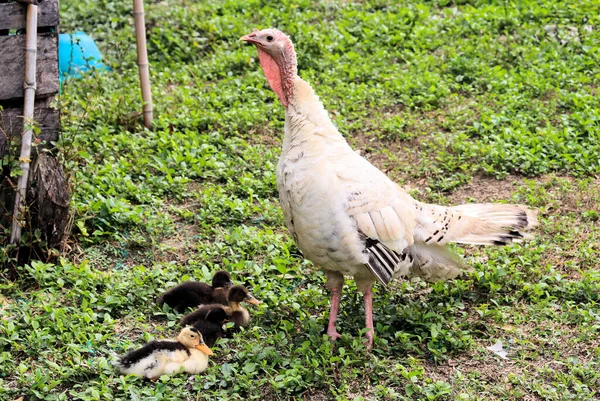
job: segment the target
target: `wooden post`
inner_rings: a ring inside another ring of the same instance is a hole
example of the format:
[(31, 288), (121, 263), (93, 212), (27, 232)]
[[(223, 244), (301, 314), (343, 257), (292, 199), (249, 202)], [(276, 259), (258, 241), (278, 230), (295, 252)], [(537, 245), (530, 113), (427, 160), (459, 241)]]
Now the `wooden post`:
[[(8, 277), (15, 277), (18, 273), (15, 266), (27, 263), (33, 258), (51, 259), (57, 254), (49, 251), (54, 246), (62, 246), (69, 231), (72, 220), (69, 210), (70, 189), (60, 163), (52, 152), (41, 152), (54, 149), (54, 143), (59, 139), (59, 112), (52, 104), (59, 87), (58, 48), (59, 0), (23, 0), (19, 2), (0, 0), (0, 109), (0, 157), (7, 162), (0, 171), (0, 232), (11, 231), (7, 236), (0, 235), (0, 247), (8, 245), (9, 241), (16, 245), (13, 252), (9, 246), (9, 259), (0, 258), (0, 265), (4, 264), (8, 269)], [(18, 169), (20, 178), (12, 180)], [(29, 129), (35, 120), (35, 132)], [(27, 241), (23, 240), (26, 232), (28, 233)], [(16, 34), (7, 34), (16, 29)], [(14, 202), (18, 194), (20, 201)], [(16, 158), (20, 162), (15, 166)], [(32, 19), (37, 17), (37, 23)]]
[(152, 105), (152, 96), (150, 88), (149, 71), (149, 66), (147, 54), (146, 35), (143, 0), (133, 0), (135, 26), (137, 47), (138, 63), (142, 96), (144, 104), (143, 105), (143, 114), (144, 124), (146, 128), (151, 128), (153, 116)]
[(24, 129), (21, 141), (21, 151), (19, 159), (22, 174), (19, 178), (16, 192), (11, 235), (10, 242), (13, 244), (19, 244), (21, 237), (22, 222), (26, 192), (31, 162), (31, 150), (33, 131), (32, 127), (34, 120), (33, 121), (36, 86), (37, 39), (37, 28), (38, 6), (30, 3), (27, 8), (26, 43), (25, 75), (24, 86)]

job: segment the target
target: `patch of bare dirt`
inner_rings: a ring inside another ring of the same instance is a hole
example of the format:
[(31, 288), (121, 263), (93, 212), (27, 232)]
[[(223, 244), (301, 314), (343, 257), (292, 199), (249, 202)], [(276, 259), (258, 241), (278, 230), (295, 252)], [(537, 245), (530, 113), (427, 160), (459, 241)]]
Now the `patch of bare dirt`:
[[(508, 361), (484, 360), (470, 359), (466, 357), (461, 357), (446, 364), (433, 369), (428, 365), (425, 366), (426, 376), (434, 381), (444, 381), (449, 383), (453, 383), (457, 377), (462, 377), (474, 374), (477, 376), (477, 381), (489, 389), (486, 393), (486, 399), (493, 401), (507, 399), (503, 396), (495, 395), (493, 393), (495, 387), (501, 384), (503, 393), (518, 387), (525, 395), (519, 400), (528, 401), (541, 401), (545, 399), (532, 392), (526, 387), (511, 382), (511, 376), (515, 376), (525, 378), (531, 378), (534, 374), (529, 366), (520, 366), (515, 362)], [(454, 385), (453, 392), (455, 396), (463, 392), (468, 393), (474, 390), (470, 387), (461, 388), (462, 387)]]
[(157, 261), (165, 262), (170, 261), (176, 261), (181, 264), (186, 264), (195, 251), (196, 244), (198, 241), (198, 236), (200, 232), (197, 224), (186, 222), (182, 219), (175, 222), (176, 229), (174, 234), (164, 239), (158, 246), (155, 257)]
[[(600, 210), (600, 179), (595, 179), (585, 185), (579, 184), (579, 179), (568, 176), (558, 176), (554, 174), (549, 174), (534, 178), (537, 188), (543, 188), (541, 195), (545, 195), (552, 204), (549, 211), (552, 214), (563, 214), (567, 212), (574, 212), (580, 214), (587, 210)], [(463, 203), (467, 201), (486, 202), (497, 200), (510, 200), (512, 196), (521, 186), (526, 185), (527, 178), (510, 175), (501, 180), (480, 176), (475, 176), (470, 183), (464, 185), (453, 191), (448, 197), (453, 203)]]
[(489, 177), (476, 176), (468, 183), (461, 186), (452, 192), (447, 196), (451, 204), (459, 204), (474, 201), (481, 203), (492, 202), (500, 200), (508, 200), (520, 185), (524, 184), (525, 177), (508, 176), (501, 180)]
[[(550, 385), (553, 378), (544, 373), (544, 369), (570, 374), (569, 369), (565, 362), (569, 357), (574, 357), (583, 365), (594, 363), (596, 359), (594, 352), (600, 345), (600, 341), (591, 336), (584, 340), (580, 337), (580, 330), (578, 326), (573, 326), (551, 320), (534, 320), (526, 324), (506, 324), (497, 328), (499, 337), (508, 353), (508, 360), (503, 360), (485, 348), (493, 344), (493, 339), (480, 341), (479, 346), (467, 355), (462, 355), (443, 364), (428, 363), (424, 366), (428, 377), (434, 380), (441, 380), (452, 383), (457, 376), (467, 376), (474, 373), (479, 381), (489, 383), (491, 387), (501, 382), (504, 389), (514, 388), (515, 384), (509, 380), (510, 375), (530, 379), (535, 378), (537, 382), (547, 381)], [(523, 399), (534, 400), (541, 399), (536, 394), (530, 393)], [(527, 313), (526, 308), (516, 308), (515, 314)], [(519, 386), (520, 390), (527, 393), (530, 388)], [(507, 345), (505, 338), (515, 339)], [(458, 394), (461, 389), (454, 389)]]
[(329, 401), (333, 399), (332, 397), (327, 395), (325, 392), (317, 390), (313, 391), (311, 390), (304, 393), (298, 398), (294, 397), (294, 400), (311, 401)]
[(351, 145), (355, 151), (386, 174), (391, 179), (397, 183), (404, 186), (409, 189), (412, 187), (419, 187), (425, 184), (425, 180), (416, 179), (416, 178), (407, 173), (411, 168), (423, 162), (419, 152), (421, 146), (419, 137), (403, 141), (382, 141), (361, 132), (352, 138)]
[(271, 127), (267, 125), (262, 125), (251, 128), (248, 132), (247, 142), (252, 145), (265, 145), (270, 147), (279, 148), (281, 147), (281, 142), (284, 134), (283, 129), (279, 132), (275, 130)]
[[(164, 262), (175, 261), (181, 264), (187, 263), (195, 251), (196, 245), (199, 240), (200, 231), (198, 226), (195, 222), (187, 220), (186, 218), (181, 216), (181, 213), (189, 212), (193, 213), (199, 206), (199, 204), (194, 198), (176, 206), (180, 213), (171, 212), (171, 218), (175, 226), (172, 234), (161, 241), (157, 248), (155, 255), (156, 261)], [(199, 191), (202, 184), (195, 182), (189, 182), (187, 192), (194, 192)]]
[[(588, 182), (572, 177), (549, 174), (535, 179), (535, 185), (530, 185), (524, 177), (507, 176), (504, 180), (483, 177), (474, 177), (472, 181), (452, 192), (447, 198), (452, 205), (468, 202), (492, 202), (504, 200), (521, 203), (525, 203), (527, 199), (537, 203), (540, 207), (532, 206), (540, 211), (541, 225), (533, 230), (536, 236), (556, 239), (542, 256), (539, 265), (544, 267), (550, 265), (567, 279), (576, 280), (581, 279), (581, 274), (572, 267), (577, 266), (584, 270), (589, 268), (590, 258), (581, 250), (591, 247), (597, 251), (600, 247), (593, 244), (594, 238), (598, 236), (597, 226), (589, 216), (593, 212), (600, 214), (600, 178)], [(528, 186), (523, 191), (522, 186)]]

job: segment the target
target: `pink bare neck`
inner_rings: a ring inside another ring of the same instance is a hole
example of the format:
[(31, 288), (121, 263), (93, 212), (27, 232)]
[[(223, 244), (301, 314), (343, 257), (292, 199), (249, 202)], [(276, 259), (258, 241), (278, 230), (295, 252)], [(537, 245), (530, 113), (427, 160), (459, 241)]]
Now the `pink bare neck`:
[(283, 105), (287, 107), (294, 97), (293, 88), (294, 79), (297, 74), (297, 66), (296, 55), (291, 41), (286, 38), (287, 42), (280, 56), (275, 58), (263, 50), (259, 47), (257, 47), (260, 63), (269, 84), (271, 88), (275, 91)]

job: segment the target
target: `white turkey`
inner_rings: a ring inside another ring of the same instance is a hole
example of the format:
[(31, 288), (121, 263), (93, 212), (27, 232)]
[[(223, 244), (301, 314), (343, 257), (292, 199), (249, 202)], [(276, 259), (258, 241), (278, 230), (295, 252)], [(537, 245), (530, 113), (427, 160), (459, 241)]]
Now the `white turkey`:
[(452, 279), (469, 267), (445, 246), (451, 242), (464, 244), (503, 245), (522, 240), (525, 236), (519, 231), (535, 226), (537, 221), (535, 212), (521, 205), (494, 204), (472, 204), (447, 207), (423, 203), (414, 199), (403, 189), (352, 149), (333, 124), (322, 104), (310, 85), (297, 75), (296, 55), (290, 38), (277, 29), (263, 29), (244, 36), (240, 39), (256, 46), (260, 63), (270, 87), (274, 90), (285, 108), (285, 129), (281, 154), (276, 171), (279, 197), (287, 228), (305, 257), (325, 271), (332, 299), (327, 334), (334, 339), (339, 337), (336, 323), (344, 276), (352, 276), (364, 297), (367, 345), (371, 349), (373, 341), (372, 287), (376, 280), (386, 286), (393, 278), (401, 276), (419, 276), (430, 281)]

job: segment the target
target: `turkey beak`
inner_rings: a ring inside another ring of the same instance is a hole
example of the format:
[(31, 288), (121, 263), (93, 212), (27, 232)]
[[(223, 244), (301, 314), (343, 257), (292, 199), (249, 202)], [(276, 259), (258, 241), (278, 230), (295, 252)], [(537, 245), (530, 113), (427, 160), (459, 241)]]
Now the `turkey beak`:
[(243, 41), (253, 44), (257, 44), (261, 43), (257, 40), (257, 36), (255, 32), (251, 33), (243, 36), (238, 40)]
[(254, 305), (259, 305), (261, 302), (257, 300), (254, 296), (248, 293), (245, 298), (244, 300), (249, 303), (253, 304)]
[(199, 344), (194, 347), (199, 350), (205, 354), (209, 356), (212, 356), (213, 354), (212, 350), (203, 342)]

